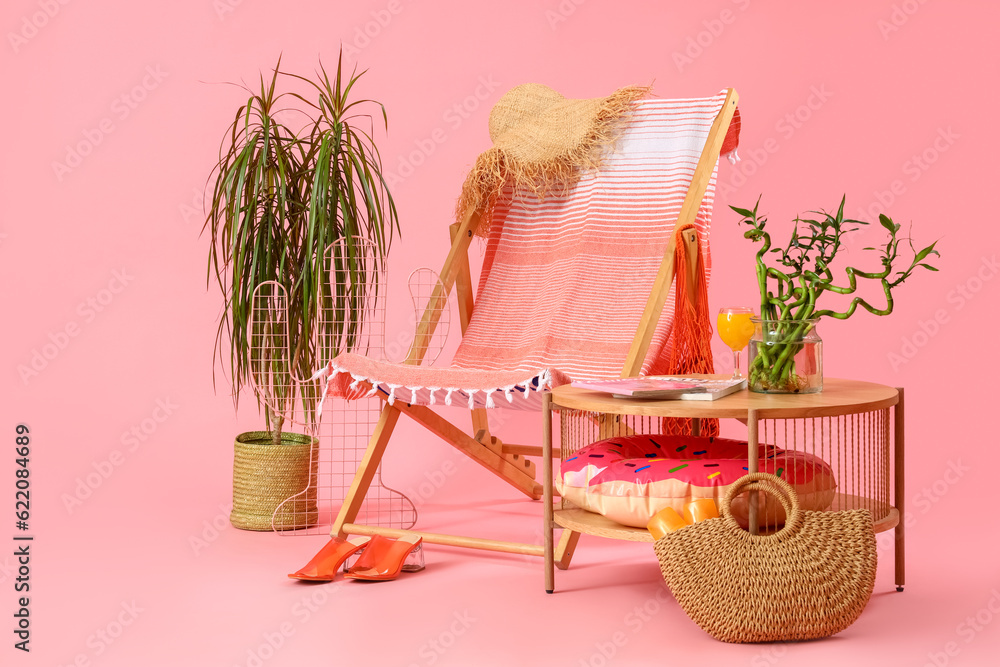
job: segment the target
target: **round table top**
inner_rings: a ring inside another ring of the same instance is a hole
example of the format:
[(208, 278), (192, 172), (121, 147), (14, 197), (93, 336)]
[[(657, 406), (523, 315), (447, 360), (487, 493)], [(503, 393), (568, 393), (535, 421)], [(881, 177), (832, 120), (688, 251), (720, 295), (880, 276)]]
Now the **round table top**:
[[(554, 409), (564, 408), (606, 413), (668, 417), (747, 418), (751, 410), (756, 410), (758, 419), (823, 417), (866, 412), (885, 408), (898, 403), (898, 392), (896, 388), (868, 382), (834, 378), (824, 378), (824, 389), (820, 392), (809, 394), (764, 394), (744, 390), (713, 401), (668, 400), (617, 398), (608, 393), (578, 388), (566, 384), (552, 389), (552, 403)], [(708, 377), (729, 377), (717, 375)]]

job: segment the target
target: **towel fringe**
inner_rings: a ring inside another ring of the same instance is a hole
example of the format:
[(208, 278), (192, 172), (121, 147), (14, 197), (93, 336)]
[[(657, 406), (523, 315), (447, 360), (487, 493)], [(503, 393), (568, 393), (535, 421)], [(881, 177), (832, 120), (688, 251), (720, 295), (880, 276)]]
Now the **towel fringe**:
[[(467, 404), (470, 410), (476, 408), (476, 394), (482, 392), (485, 396), (483, 406), (489, 409), (496, 409), (497, 400), (494, 394), (501, 392), (508, 403), (514, 403), (514, 391), (521, 392), (525, 400), (530, 400), (530, 392), (540, 393), (549, 390), (552, 385), (552, 373), (550, 369), (542, 369), (534, 377), (527, 380), (499, 387), (471, 388), (415, 386), (382, 382), (350, 371), (330, 363), (326, 367), (316, 372), (311, 379), (321, 378), (325, 384), (324, 397), (330, 394), (335, 380), (350, 391), (363, 391), (362, 383), (370, 383), (370, 389), (362, 395), (354, 395), (359, 398), (371, 398), (381, 391), (387, 393), (386, 402), (392, 406), (397, 398), (397, 390), (409, 389), (409, 404), (417, 404), (421, 399), (421, 391), (425, 390), (429, 393), (424, 399), (427, 405), (436, 405), (441, 403), (436, 393), (445, 391), (444, 405), (452, 406), (452, 394), (459, 392), (468, 399)], [(345, 379), (336, 380), (348, 375), (352, 381), (348, 384)], [(345, 390), (338, 388), (338, 393)]]
[(314, 373), (308, 380), (311, 381), (323, 378), (327, 374), (328, 370), (336, 371), (336, 367), (332, 367), (332, 362), (326, 366), (321, 368)]
[(551, 373), (547, 368), (540, 373), (539, 378), (539, 382), (537, 391), (542, 392), (547, 390), (551, 388), (552, 380)]
[(323, 409), (325, 404), (327, 395), (330, 389), (329, 386), (333, 379), (333, 375), (326, 376), (327, 371), (331, 363), (315, 372), (308, 380), (313, 381), (319, 379), (319, 385), (323, 388), (318, 402), (317, 411), (316, 423), (321, 425), (322, 421)]

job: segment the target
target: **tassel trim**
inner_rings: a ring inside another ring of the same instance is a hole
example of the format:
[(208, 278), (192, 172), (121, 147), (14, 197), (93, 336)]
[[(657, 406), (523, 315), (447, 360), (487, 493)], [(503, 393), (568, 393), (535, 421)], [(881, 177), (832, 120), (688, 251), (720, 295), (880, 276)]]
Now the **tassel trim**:
[[(475, 388), (414, 386), (381, 382), (375, 379), (356, 374), (331, 364), (318, 371), (310, 378), (326, 384), (325, 395), (353, 400), (359, 398), (370, 398), (376, 395), (380, 390), (387, 393), (386, 402), (392, 406), (398, 397), (397, 390), (409, 390), (409, 404), (418, 404), (420, 392), (425, 389), (428, 393), (428, 405), (438, 404), (437, 392), (445, 391), (444, 405), (452, 406), (452, 395), (457, 392), (467, 398), (467, 407), (473, 410), (476, 406), (476, 395), (482, 393), (485, 397), (483, 404), (486, 409), (495, 409), (497, 405), (494, 394), (501, 391), (508, 403), (513, 404), (515, 390), (521, 393), (525, 400), (530, 398), (531, 392), (540, 393), (551, 389), (551, 372), (547, 369), (542, 370), (534, 377), (525, 381), (497, 388)], [(370, 388), (365, 394), (363, 383), (370, 383)]]

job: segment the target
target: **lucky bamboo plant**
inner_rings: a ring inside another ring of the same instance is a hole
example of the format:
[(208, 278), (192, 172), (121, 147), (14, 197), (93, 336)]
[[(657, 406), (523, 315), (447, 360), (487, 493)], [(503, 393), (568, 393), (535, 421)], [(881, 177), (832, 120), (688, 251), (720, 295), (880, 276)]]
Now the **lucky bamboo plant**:
[[(321, 362), (318, 353), (331, 336), (349, 344), (365, 314), (357, 311), (367, 300), (355, 290), (378, 289), (362, 280), (348, 280), (364, 273), (365, 241), (374, 245), (376, 262), (383, 262), (393, 235), (399, 229), (397, 211), (382, 174), (381, 157), (373, 139), (374, 119), (363, 110), (374, 109), (387, 130), (385, 107), (376, 101), (351, 99), (352, 90), (364, 72), (344, 75), (341, 55), (332, 81), (321, 64), (315, 80), (280, 71), (280, 59), (269, 81), (261, 75), (259, 87), (237, 111), (221, 145), (205, 228), (210, 231), (209, 281), (214, 274), (226, 301), (216, 337), (217, 355), (227, 348), (235, 403), (248, 385), (253, 386), (259, 406), (261, 378), (265, 378), (271, 406), (265, 413), (274, 444), (279, 444), (283, 423), (293, 401), (302, 400), (306, 415), (312, 414), (318, 397), (315, 387), (296, 383), (311, 376)], [(269, 298), (284, 292), (288, 318), (249, 327), (255, 289), (270, 280), (281, 286), (268, 294)], [(326, 248), (342, 239), (344, 251), (329, 268), (325, 266)], [(276, 93), (278, 79), (305, 86), (309, 93)], [(340, 318), (331, 323), (323, 319), (332, 312)]]
[[(787, 246), (773, 248), (769, 233), (765, 230), (766, 218), (758, 213), (759, 199), (752, 210), (730, 206), (743, 219), (739, 222), (749, 227), (743, 237), (762, 244), (756, 255), (756, 275), (760, 296), (760, 316), (762, 320), (773, 320), (777, 339), (771, 345), (759, 347), (749, 369), (749, 386), (765, 390), (797, 391), (802, 381), (795, 367), (795, 356), (802, 347), (802, 340), (823, 316), (843, 320), (852, 316), (859, 306), (875, 315), (886, 316), (892, 312), (894, 304), (892, 291), (910, 277), (917, 267), (937, 272), (927, 259), (939, 255), (934, 243), (917, 251), (909, 237), (899, 237), (900, 225), (881, 213), (878, 220), (890, 237), (882, 246), (863, 249), (878, 252), (881, 266), (878, 270), (864, 271), (851, 266), (844, 268), (847, 284), (835, 284), (831, 266), (842, 247), (845, 235), (859, 230), (866, 222), (844, 218), (844, 197), (835, 214), (815, 210), (816, 219), (796, 217), (794, 229)], [(884, 305), (876, 306), (857, 294), (859, 278), (878, 282), (885, 300)], [(819, 301), (825, 292), (854, 296), (843, 311), (819, 308)], [(903, 241), (912, 255), (906, 269), (896, 270)], [(771, 253), (777, 266), (768, 266), (764, 259)]]

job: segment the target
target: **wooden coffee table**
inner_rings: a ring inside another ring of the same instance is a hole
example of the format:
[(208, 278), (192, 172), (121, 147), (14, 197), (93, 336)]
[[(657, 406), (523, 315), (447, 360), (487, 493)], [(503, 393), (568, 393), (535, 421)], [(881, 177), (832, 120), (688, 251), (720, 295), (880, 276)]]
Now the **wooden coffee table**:
[[(748, 425), (748, 452), (756, 452), (759, 441), (816, 454), (830, 464), (838, 481), (838, 490), (829, 511), (867, 507), (872, 513), (876, 533), (895, 528), (895, 584), (900, 592), (905, 584), (904, 526), (900, 520), (904, 501), (904, 462), (903, 389), (854, 380), (824, 378), (824, 391), (813, 394), (761, 394), (745, 390), (715, 401), (658, 400), (617, 398), (605, 393), (565, 386), (558, 387), (545, 397), (543, 427), (545, 589), (554, 592), (554, 558), (553, 531), (557, 526), (572, 532), (624, 540), (652, 542), (653, 538), (646, 529), (624, 526), (598, 514), (565, 505), (559, 509), (553, 507), (552, 455), (553, 451), (552, 411), (561, 413), (560, 453), (563, 459), (592, 440), (580, 441), (590, 422), (594, 440), (634, 432), (650, 432), (640, 427), (663, 417), (693, 418), (696, 432), (702, 418), (736, 419)], [(751, 497), (750, 514), (751, 532), (757, 531), (756, 500)], [(757, 456), (747, 456), (748, 471), (757, 472)]]

